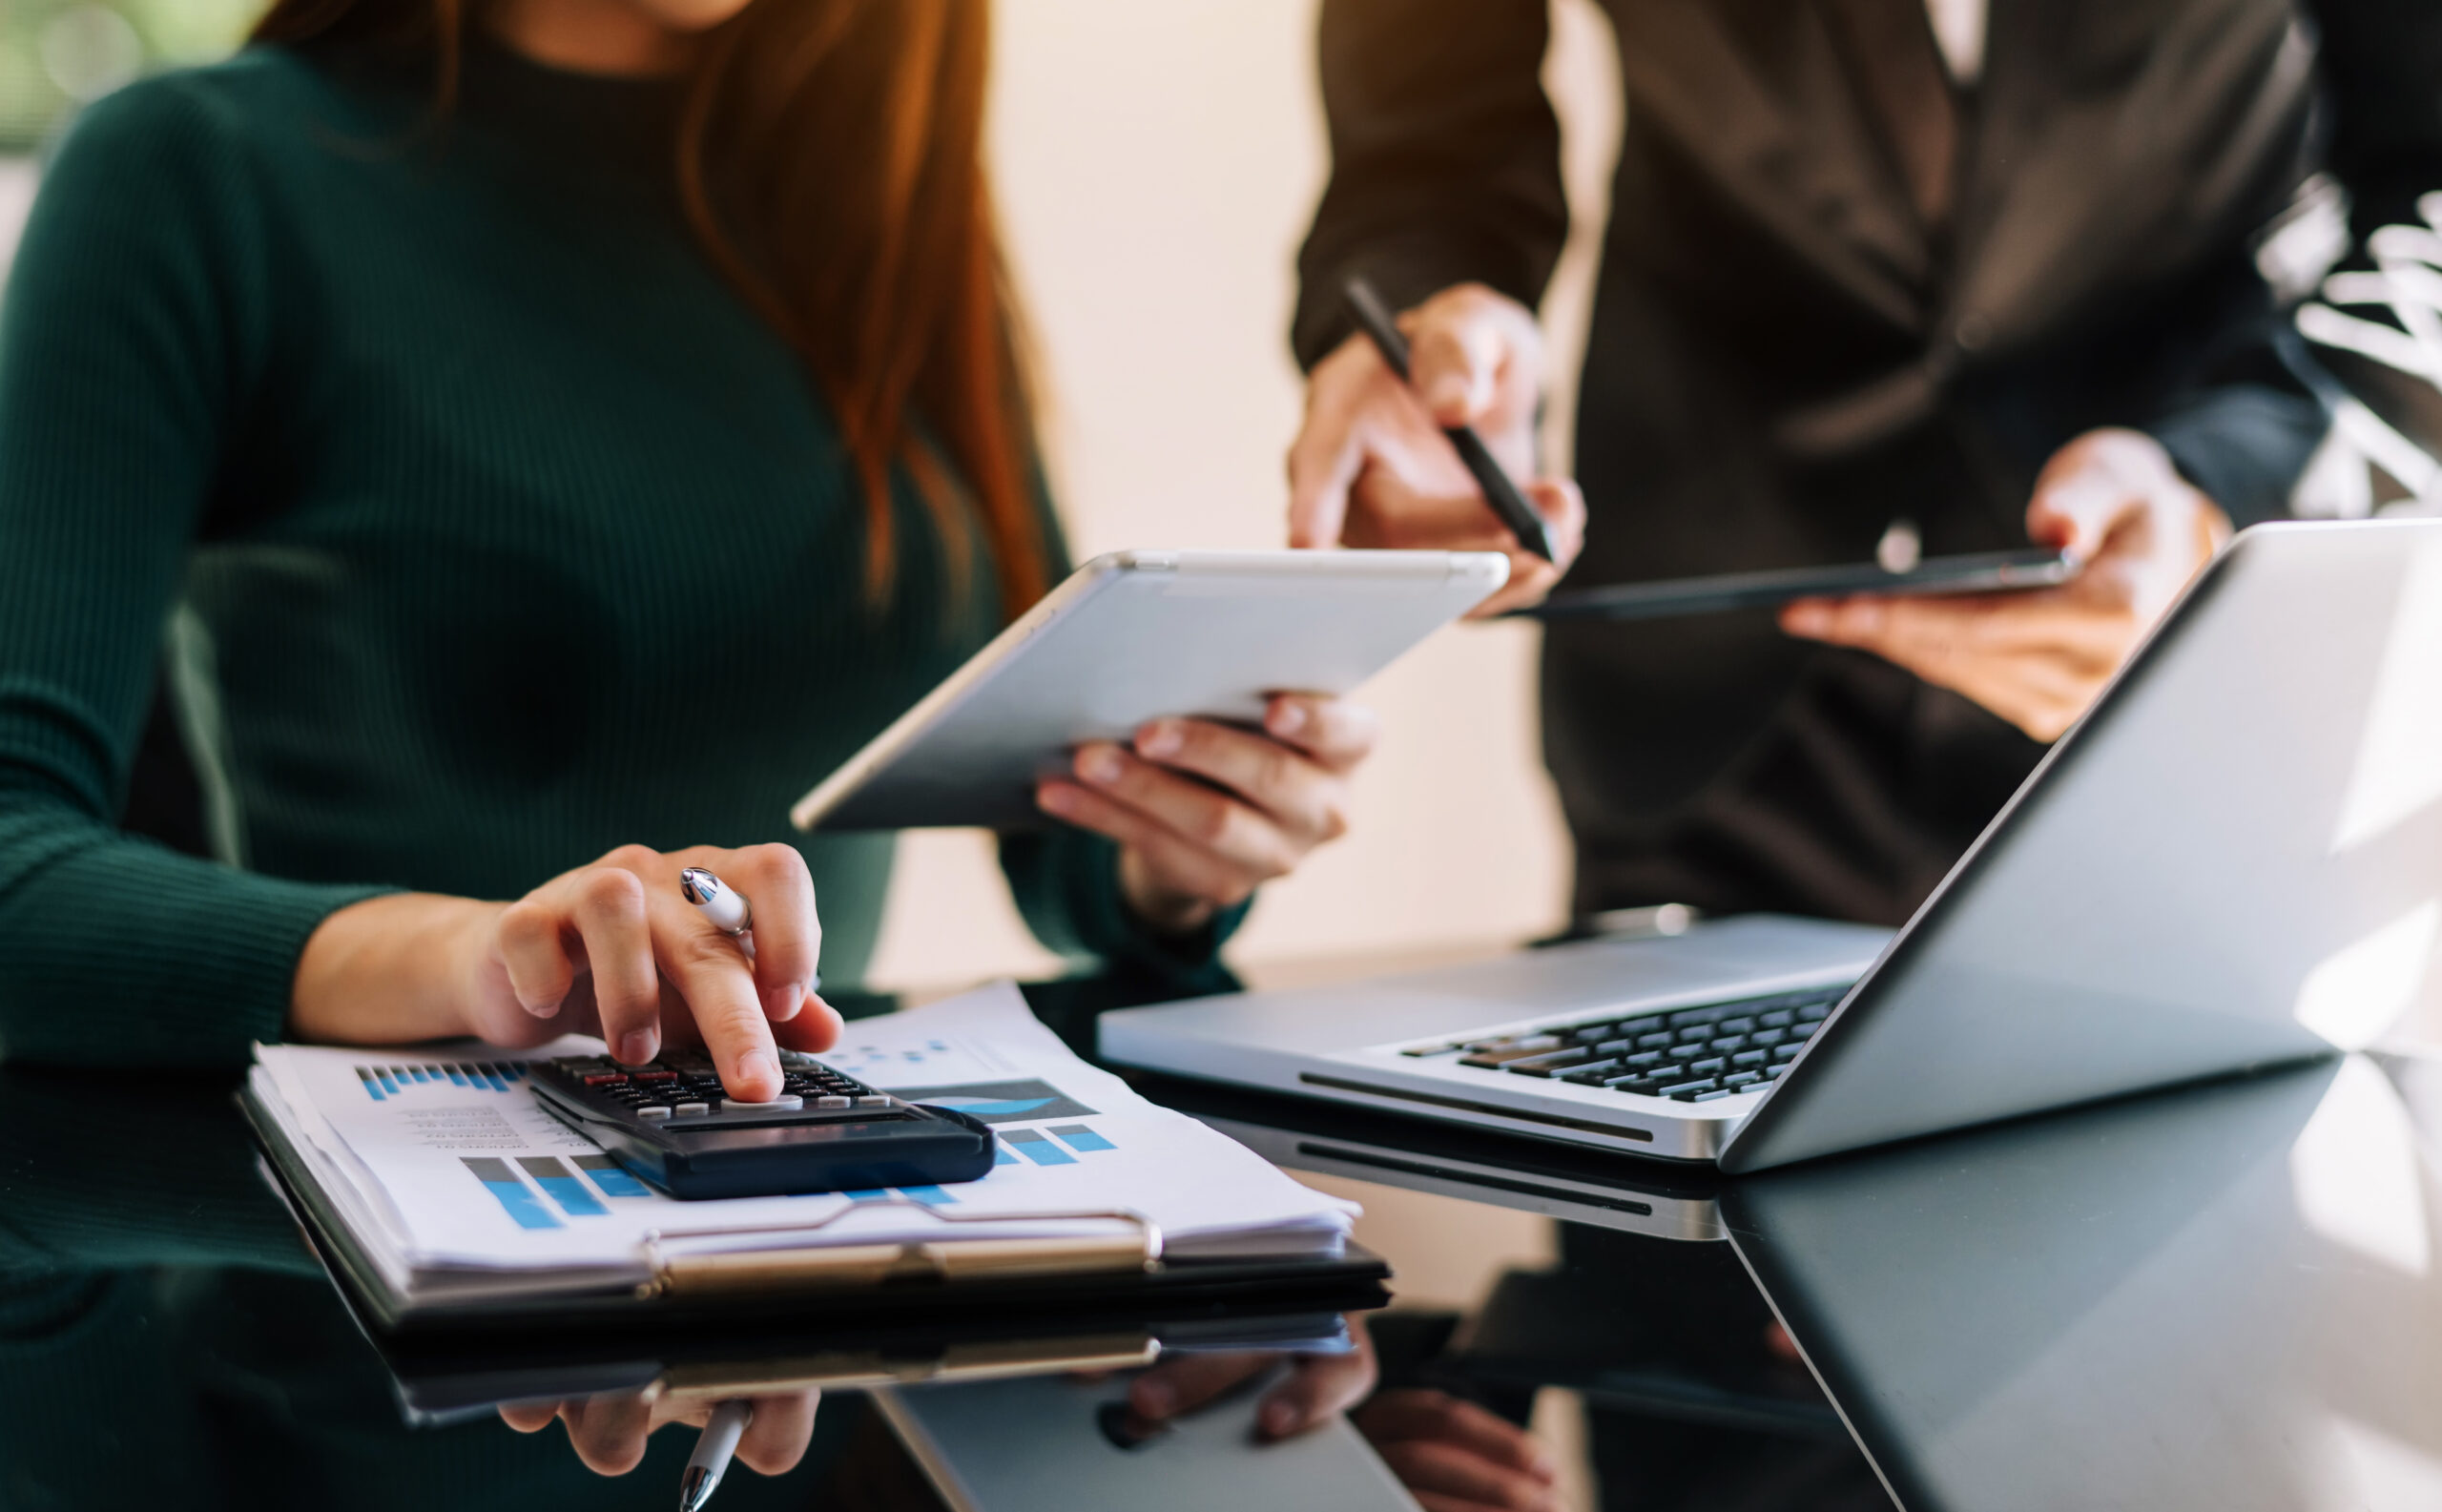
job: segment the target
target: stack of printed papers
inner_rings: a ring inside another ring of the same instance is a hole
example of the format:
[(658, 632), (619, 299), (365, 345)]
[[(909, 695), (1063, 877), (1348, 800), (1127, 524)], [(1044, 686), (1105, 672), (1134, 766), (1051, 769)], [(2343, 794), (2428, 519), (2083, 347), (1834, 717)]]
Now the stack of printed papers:
[(409, 1306), (637, 1287), (668, 1257), (757, 1250), (1126, 1234), (1157, 1225), (1168, 1258), (1338, 1254), (1356, 1209), (1303, 1187), (1223, 1134), (1141, 1099), (1118, 1078), (1084, 1064), (1032, 1016), (1014, 986), (1004, 984), (921, 1009), (853, 1023), (825, 1060), (865, 1083), (915, 1101), (962, 1109), (995, 1128), (1000, 1162), (981, 1180), (947, 1187), (681, 1202), (643, 1183), (541, 1108), (523, 1062), (603, 1050), (600, 1041), (574, 1036), (522, 1053), (466, 1043), (413, 1051), (259, 1046), (249, 1087), (261, 1116), (395, 1300)]

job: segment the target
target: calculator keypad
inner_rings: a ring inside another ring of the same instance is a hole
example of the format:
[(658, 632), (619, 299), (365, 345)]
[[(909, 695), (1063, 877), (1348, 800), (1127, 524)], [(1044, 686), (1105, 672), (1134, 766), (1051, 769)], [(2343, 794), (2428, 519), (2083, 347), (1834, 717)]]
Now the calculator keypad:
[(641, 1066), (626, 1066), (606, 1055), (560, 1058), (538, 1066), (541, 1076), (570, 1101), (609, 1113), (628, 1115), (673, 1131), (685, 1129), (875, 1120), (918, 1116), (906, 1105), (801, 1052), (781, 1050), (783, 1087), (777, 1098), (757, 1104), (729, 1099), (711, 1059), (700, 1050), (673, 1051)]

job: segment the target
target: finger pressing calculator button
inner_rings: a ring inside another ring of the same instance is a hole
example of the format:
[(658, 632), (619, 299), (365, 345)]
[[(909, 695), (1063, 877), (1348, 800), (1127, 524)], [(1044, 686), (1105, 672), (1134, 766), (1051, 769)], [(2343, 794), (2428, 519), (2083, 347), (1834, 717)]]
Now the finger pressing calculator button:
[(667, 1108), (656, 1105), (649, 1105), (635, 1108), (636, 1117), (647, 1119), (665, 1119), (671, 1116), (671, 1110)]
[(819, 1109), (843, 1109), (851, 1107), (851, 1101), (848, 1097), (837, 1095), (825, 1095), (816, 1099), (816, 1107)]
[(673, 1110), (674, 1116), (683, 1117), (705, 1116), (711, 1111), (710, 1106), (703, 1102), (684, 1102), (677, 1105)]
[(734, 1099), (729, 1100), (724, 1104), (725, 1110), (735, 1112), (797, 1109), (803, 1107), (803, 1098), (797, 1095), (784, 1095), (768, 1101), (752, 1102)]

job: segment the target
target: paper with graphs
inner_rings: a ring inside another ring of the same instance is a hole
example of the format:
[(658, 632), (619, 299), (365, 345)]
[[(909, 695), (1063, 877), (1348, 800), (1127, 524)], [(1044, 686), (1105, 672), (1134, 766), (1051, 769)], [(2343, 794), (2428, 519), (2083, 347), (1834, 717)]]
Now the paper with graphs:
[(515, 1053), (469, 1043), (410, 1051), (259, 1046), (252, 1090), (384, 1277), (404, 1295), (488, 1294), (641, 1279), (650, 1272), (648, 1241), (664, 1254), (817, 1245), (1127, 1232), (1128, 1222), (1073, 1214), (1119, 1210), (1159, 1225), (1169, 1253), (1329, 1254), (1344, 1240), (1354, 1207), (1302, 1187), (1226, 1136), (1140, 1098), (1121, 1079), (1083, 1063), (1033, 1016), (1013, 985), (1003, 984), (918, 1010), (853, 1023), (826, 1060), (862, 1081), (910, 1099), (962, 1109), (995, 1128), (999, 1164), (981, 1180), (953, 1186), (711, 1201), (676, 1201), (641, 1182), (543, 1109), (523, 1072), (525, 1060), (602, 1052), (601, 1042), (575, 1036)]

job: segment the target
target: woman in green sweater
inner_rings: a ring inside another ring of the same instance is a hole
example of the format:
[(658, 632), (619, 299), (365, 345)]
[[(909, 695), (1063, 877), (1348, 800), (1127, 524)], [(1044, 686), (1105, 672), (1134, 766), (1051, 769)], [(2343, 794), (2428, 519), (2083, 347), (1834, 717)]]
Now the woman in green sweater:
[[(235, 61), (135, 86), (93, 107), (61, 148), (24, 235), (0, 332), (0, 1054), (113, 1066), (238, 1065), (255, 1039), (402, 1042), (471, 1032), (509, 1045), (594, 1030), (630, 1061), (701, 1036), (735, 1097), (776, 1095), (777, 1044), (827, 1048), (839, 1024), (812, 983), (857, 984), (872, 948), (892, 855), (889, 837), (788, 837), (785, 808), (1023, 610), (1065, 566), (1057, 528), (1041, 502), (980, 161), (985, 6), (952, 0), (281, 0)], [(1345, 777), (1372, 744), (1368, 716), (1328, 699), (1278, 698), (1262, 735), (1175, 720), (1088, 749), (1039, 796), (1062, 826), (1002, 847), (1017, 900), (1047, 944), (1192, 985), (1253, 887), (1344, 828)], [(209, 860), (124, 834), (119, 821), (156, 682), (166, 679), (202, 790)], [(686, 864), (707, 865), (754, 900), (758, 955), (751, 963), (679, 898)], [(800, 1414), (748, 1458), (777, 1469), (804, 1440)]]
[[(980, 160), (985, 7), (964, 0), (281, 0), (235, 61), (135, 86), (94, 106), (61, 148), (25, 233), (0, 334), (0, 1039), (10, 1057), (125, 1064), (237, 1063), (256, 1038), (399, 1042), (468, 1032), (511, 1045), (589, 1029), (631, 1060), (701, 1034), (739, 1098), (776, 1092), (775, 1043), (826, 1048), (838, 1024), (811, 983), (856, 984), (872, 947), (892, 851), (889, 837), (786, 838), (784, 808), (1040, 594), (1065, 564), (1039, 490)], [(1166, 720), (1127, 747), (1089, 746), (1041, 801), (1069, 826), (1003, 845), (1016, 897), (1048, 944), (1187, 978), (1208, 963), (1251, 889), (1343, 828), (1344, 777), (1372, 742), (1366, 715), (1329, 700), (1281, 698), (1263, 735)], [(117, 820), (156, 676), (166, 676), (203, 790), (210, 861), (121, 834)], [(751, 963), (679, 898), (684, 864), (706, 864), (754, 900), (760, 956)]]

